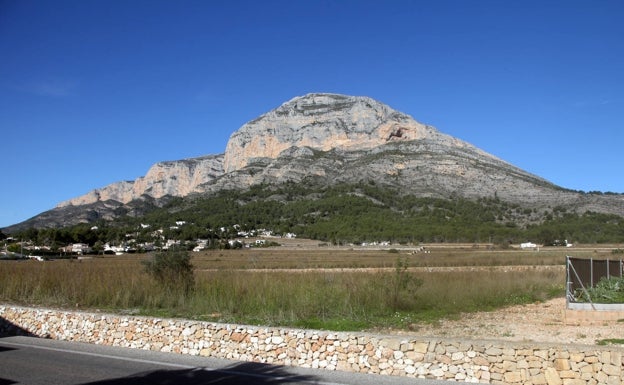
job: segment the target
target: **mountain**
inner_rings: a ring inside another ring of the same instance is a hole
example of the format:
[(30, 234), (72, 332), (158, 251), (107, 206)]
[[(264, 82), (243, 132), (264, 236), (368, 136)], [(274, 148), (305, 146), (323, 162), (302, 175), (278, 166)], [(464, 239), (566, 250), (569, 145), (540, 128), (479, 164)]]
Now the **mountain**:
[(58, 204), (56, 208), (87, 205), (98, 202), (113, 201), (128, 203), (145, 195), (157, 199), (167, 196), (183, 197), (197, 191), (199, 186), (223, 175), (223, 154), (184, 159), (177, 161), (167, 161), (157, 163), (150, 168), (145, 176), (132, 181), (125, 181), (114, 183), (102, 188), (96, 189), (84, 195)]
[(438, 131), (433, 127), (417, 122), (413, 118), (371, 98), (317, 93), (294, 98), (275, 109), (245, 124), (232, 134), (223, 154), (158, 163), (151, 167), (145, 176), (133, 181), (118, 182), (61, 203), (55, 208), (7, 229), (9, 232), (29, 227), (59, 227), (101, 219), (113, 219), (123, 215), (139, 215), (163, 204), (173, 197), (201, 196), (225, 190), (244, 190), (257, 185), (273, 186), (285, 183), (302, 183), (330, 186), (339, 183), (373, 183), (390, 188), (400, 194), (439, 198), (495, 198), (532, 209), (562, 206), (579, 213), (587, 211), (624, 215), (624, 196), (619, 194), (588, 194), (564, 189), (540, 177), (522, 170), (463, 141)]

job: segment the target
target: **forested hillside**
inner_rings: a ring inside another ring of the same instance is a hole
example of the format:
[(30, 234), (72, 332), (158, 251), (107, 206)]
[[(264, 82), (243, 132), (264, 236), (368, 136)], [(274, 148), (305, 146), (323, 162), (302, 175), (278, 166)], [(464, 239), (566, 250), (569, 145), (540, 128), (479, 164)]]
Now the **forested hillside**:
[[(213, 196), (178, 198), (144, 216), (138, 217), (125, 216), (112, 222), (99, 221), (96, 231), (91, 229), (94, 224), (85, 224), (63, 229), (31, 229), (22, 233), (26, 238), (60, 242), (121, 242), (130, 235), (139, 240), (148, 241), (156, 229), (161, 229), (166, 238), (192, 241), (198, 239), (225, 239), (235, 237), (234, 224), (239, 230), (270, 229), (276, 234), (294, 233), (298, 236), (335, 244), (389, 241), (395, 243), (462, 242), (487, 242), (502, 246), (527, 241), (548, 245), (564, 239), (576, 243), (624, 242), (624, 219), (619, 216), (589, 212), (574, 213), (561, 206), (540, 210), (507, 203), (495, 197), (472, 200), (457, 197), (453, 199), (421, 198), (411, 195), (402, 195), (390, 188), (369, 183), (345, 184), (322, 188), (291, 183), (278, 186), (258, 185), (246, 191), (223, 191)], [(184, 226), (174, 226), (176, 221), (186, 221)]]

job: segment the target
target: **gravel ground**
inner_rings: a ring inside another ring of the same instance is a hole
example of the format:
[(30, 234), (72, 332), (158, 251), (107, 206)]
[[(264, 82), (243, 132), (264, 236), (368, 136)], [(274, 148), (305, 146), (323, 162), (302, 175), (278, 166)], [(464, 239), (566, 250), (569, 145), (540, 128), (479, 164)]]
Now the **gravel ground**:
[(429, 337), (446, 337), (476, 339), (489, 339), (515, 341), (523, 341), (546, 342), (594, 345), (598, 340), (615, 338), (620, 339), (624, 338), (624, 323), (615, 321), (589, 325), (568, 325), (564, 323), (565, 298), (557, 298), (548, 301), (534, 304), (515, 306), (491, 312), (471, 313), (463, 315), (459, 320), (443, 320), (433, 325), (425, 325), (420, 327), (415, 331), (408, 333)]

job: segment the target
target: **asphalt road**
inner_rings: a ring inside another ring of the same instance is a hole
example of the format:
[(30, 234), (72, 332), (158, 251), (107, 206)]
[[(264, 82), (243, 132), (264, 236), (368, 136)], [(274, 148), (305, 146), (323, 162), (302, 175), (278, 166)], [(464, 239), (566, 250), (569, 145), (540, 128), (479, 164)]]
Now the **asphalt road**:
[(293, 384), (344, 385), (442, 385), (450, 382), (375, 375), (367, 375), (333, 371), (297, 368), (255, 363), (241, 362), (113, 347), (25, 337), (0, 337), (0, 385), (22, 384), (35, 385), (77, 384), (90, 385), (136, 385), (140, 384), (161, 385), (183, 384), (188, 385), (205, 385), (209, 384), (226, 385), (255, 384), (264, 385)]

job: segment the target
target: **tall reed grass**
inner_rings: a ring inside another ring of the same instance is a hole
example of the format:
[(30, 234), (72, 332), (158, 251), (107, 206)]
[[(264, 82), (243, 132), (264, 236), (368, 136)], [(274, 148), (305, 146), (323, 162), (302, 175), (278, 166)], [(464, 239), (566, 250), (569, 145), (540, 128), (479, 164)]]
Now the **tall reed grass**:
[[(537, 301), (563, 295), (564, 270), (532, 269), (522, 272), (505, 272), (497, 270), (414, 273), (410, 272), (349, 272), (333, 271), (295, 272), (249, 271), (226, 269), (195, 272), (195, 288), (189, 294), (174, 293), (160, 286), (145, 273), (139, 260), (94, 259), (80, 262), (74, 261), (30, 262), (0, 261), (0, 302), (21, 304), (110, 311), (133, 312), (142, 314), (252, 324), (293, 326), (339, 330), (349, 330), (381, 327), (406, 328), (421, 322), (431, 322), (443, 317), (456, 317), (462, 313), (494, 309), (498, 307)], [(396, 286), (399, 279), (418, 284)]]

